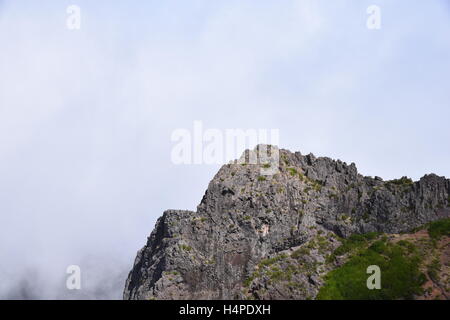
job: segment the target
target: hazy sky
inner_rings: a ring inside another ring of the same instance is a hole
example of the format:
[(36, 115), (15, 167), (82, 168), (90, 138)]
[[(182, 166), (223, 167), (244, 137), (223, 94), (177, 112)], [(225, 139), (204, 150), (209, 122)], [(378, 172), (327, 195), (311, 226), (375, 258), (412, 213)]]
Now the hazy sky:
[[(166, 209), (195, 209), (218, 165), (174, 165), (171, 161), (171, 133), (178, 128), (192, 129), (194, 120), (201, 120), (206, 128), (280, 129), (280, 147), (300, 152), (333, 157), (356, 163), (361, 174), (381, 176), (388, 179), (407, 175), (417, 179), (429, 172), (450, 176), (450, 80), (450, 7), (446, 0), (412, 1), (313, 0), (253, 1), (246, 0), (138, 1), (38, 1), (2, 0), (0, 7), (0, 298), (119, 298), (137, 250), (144, 244), (157, 218)], [(66, 267), (72, 264), (81, 265), (83, 290), (73, 293), (65, 289)], [(381, 7), (382, 29), (368, 30), (366, 8), (373, 3)], [(81, 30), (68, 30), (66, 7), (73, 3), (81, 8)]]

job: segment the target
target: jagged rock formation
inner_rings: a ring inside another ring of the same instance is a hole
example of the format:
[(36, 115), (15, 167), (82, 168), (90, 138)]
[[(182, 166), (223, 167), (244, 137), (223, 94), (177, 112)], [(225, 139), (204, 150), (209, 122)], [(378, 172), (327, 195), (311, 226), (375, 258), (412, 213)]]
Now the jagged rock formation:
[[(450, 180), (432, 174), (425, 176), (415, 183), (406, 178), (390, 181), (359, 175), (354, 163), (349, 165), (342, 161), (280, 150), (279, 172), (271, 176), (262, 176), (259, 164), (228, 164), (223, 166), (212, 180), (196, 212), (173, 210), (166, 211), (158, 221), (144, 248), (139, 251), (126, 283), (123, 299), (299, 299), (314, 298), (322, 284), (321, 276), (329, 270), (330, 266), (324, 263), (328, 254), (341, 244), (340, 239), (356, 233), (381, 232), (393, 234), (409, 231), (428, 222), (450, 216)], [(270, 271), (272, 277), (296, 269), (289, 278), (289, 288), (284, 284), (278, 285), (259, 272), (256, 280), (254, 275), (257, 270), (263, 271), (264, 264), (277, 262), (277, 268)]]

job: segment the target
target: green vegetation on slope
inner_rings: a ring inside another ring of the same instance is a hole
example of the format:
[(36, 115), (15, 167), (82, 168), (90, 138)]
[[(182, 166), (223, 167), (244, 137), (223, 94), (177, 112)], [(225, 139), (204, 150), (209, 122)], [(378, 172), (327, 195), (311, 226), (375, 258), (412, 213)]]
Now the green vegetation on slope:
[(450, 236), (450, 218), (446, 219), (445, 219), (432, 222), (428, 225), (428, 232), (431, 238), (436, 239), (438, 239), (443, 236)]
[[(368, 239), (374, 238), (374, 233), (366, 236), (362, 235), (354, 236), (347, 240), (345, 240), (343, 245), (337, 249), (337, 255), (356, 249), (359, 251), (354, 255), (342, 266), (328, 273), (325, 279), (325, 284), (319, 291), (317, 298), (323, 300), (334, 299), (338, 300), (342, 299), (351, 300), (412, 299), (413, 295), (422, 293), (421, 285), (425, 282), (425, 276), (419, 271), (419, 266), (422, 259), (420, 253), (414, 245), (406, 241), (401, 241), (396, 244), (388, 242), (385, 238), (381, 240), (377, 240), (368, 247), (362, 248), (362, 244), (367, 243)], [(367, 280), (370, 275), (366, 273), (367, 267), (371, 265), (376, 265), (380, 267), (381, 271), (381, 289), (368, 290), (367, 286)]]
[(375, 232), (364, 234), (355, 234), (351, 236), (347, 239), (341, 239), (342, 243), (333, 253), (329, 258), (329, 260), (334, 260), (335, 256), (340, 256), (368, 246), (370, 240), (374, 240), (379, 234)]
[(388, 183), (390, 183), (401, 186), (406, 186), (413, 185), (413, 183), (412, 179), (409, 178), (405, 176), (399, 179), (396, 179), (388, 181)]

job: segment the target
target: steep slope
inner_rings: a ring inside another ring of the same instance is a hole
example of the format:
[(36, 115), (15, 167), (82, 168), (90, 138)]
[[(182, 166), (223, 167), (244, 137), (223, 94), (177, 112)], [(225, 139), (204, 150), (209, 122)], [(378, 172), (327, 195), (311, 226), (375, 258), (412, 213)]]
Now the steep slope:
[[(242, 298), (293, 299), (315, 298), (323, 282), (320, 277), (334, 267), (325, 263), (327, 257), (350, 235), (377, 232), (395, 234), (410, 231), (431, 221), (450, 217), (450, 180), (432, 174), (425, 176), (415, 183), (407, 178), (390, 181), (360, 175), (353, 163), (348, 165), (343, 161), (280, 150), (279, 172), (270, 176), (261, 175), (261, 165), (236, 163), (224, 165), (212, 180), (196, 212), (173, 210), (166, 211), (158, 221), (144, 248), (139, 251), (126, 283), (123, 299), (238, 299)], [(283, 261), (286, 256), (291, 263), (279, 264), (278, 269), (270, 270), (270, 275), (284, 279), (287, 270), (290, 275), (288, 288), (285, 284), (280, 287), (269, 285), (254, 274), (275, 262)], [(295, 251), (295, 259), (290, 258)]]

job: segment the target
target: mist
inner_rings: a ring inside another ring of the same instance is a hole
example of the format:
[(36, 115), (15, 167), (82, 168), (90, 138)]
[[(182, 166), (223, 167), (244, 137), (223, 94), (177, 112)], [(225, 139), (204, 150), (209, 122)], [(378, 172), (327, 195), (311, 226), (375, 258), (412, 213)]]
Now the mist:
[[(280, 147), (356, 163), (361, 173), (390, 179), (406, 175), (416, 179), (430, 172), (450, 176), (448, 76), (450, 72), (450, 23), (446, 0), (412, 4), (408, 1), (379, 1), (383, 19), (381, 31), (370, 31), (366, 26), (368, 1), (266, 1), (178, 1), (118, 4), (107, 1), (44, 1), (37, 3), (7, 0), (0, 4), (0, 299), (121, 299), (126, 279), (138, 250), (144, 245), (158, 217), (167, 209), (195, 209), (219, 165), (174, 165), (171, 161), (171, 132), (180, 128), (191, 130), (195, 120), (201, 121), (207, 129), (280, 129)], [(81, 10), (81, 30), (68, 30), (66, 7), (75, 3)], [(81, 270), (81, 290), (68, 290), (66, 268), (77, 264)]]

